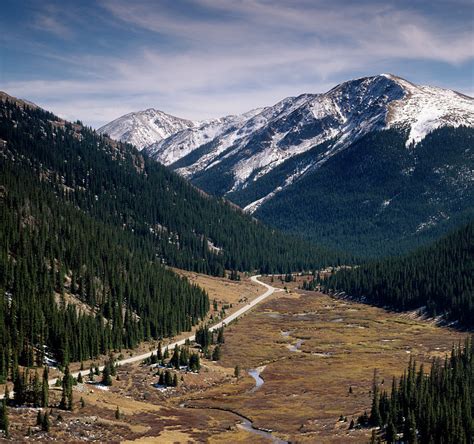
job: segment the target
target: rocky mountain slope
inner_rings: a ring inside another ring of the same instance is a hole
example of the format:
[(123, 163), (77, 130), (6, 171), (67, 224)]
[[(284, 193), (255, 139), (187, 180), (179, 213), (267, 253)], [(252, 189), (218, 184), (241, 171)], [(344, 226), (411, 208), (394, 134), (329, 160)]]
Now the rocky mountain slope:
[[(382, 75), (345, 82), (324, 94), (306, 94), (285, 99), (273, 106), (236, 116), (204, 122), (162, 139), (147, 147), (147, 151), (157, 160), (176, 169), (184, 176), (191, 179), (211, 175), (223, 164), (229, 178), (221, 189), (212, 191), (223, 194), (245, 188), (249, 182), (257, 181), (286, 160), (330, 140), (329, 149), (316, 158), (311, 166), (297, 170), (279, 186), (283, 189), (307, 172), (310, 167), (315, 168), (336, 153), (371, 131), (396, 127), (408, 132), (406, 145), (420, 142), (428, 133), (441, 126), (474, 125), (474, 103), (472, 99), (452, 91), (432, 87), (418, 86), (393, 75)], [(253, 211), (264, 202), (247, 202), (247, 209)]]
[(175, 134), (177, 132), (196, 125), (196, 122), (176, 117), (165, 113), (161, 111), (151, 108), (143, 111), (135, 112), (130, 113), (118, 118), (98, 129), (99, 134), (107, 134), (114, 139), (133, 144), (136, 148), (140, 150), (151, 144)]
[[(319, 196), (325, 188), (308, 179), (326, 170), (326, 164), (341, 166), (347, 156), (354, 156), (354, 162), (358, 164), (363, 156), (352, 151), (367, 149), (368, 140), (375, 143), (376, 138), (395, 144), (386, 150), (405, 159), (396, 184), (400, 187), (422, 161), (418, 158), (420, 153), (430, 155), (428, 146), (425, 151), (419, 148), (429, 135), (436, 134), (444, 127), (453, 130), (452, 136), (456, 141), (458, 151), (450, 165), (444, 164), (441, 156), (435, 168), (458, 172), (454, 181), (450, 183), (442, 173), (437, 176), (446, 183), (438, 188), (459, 203), (458, 187), (472, 188), (472, 157), (470, 132), (462, 132), (463, 127), (471, 130), (474, 125), (474, 99), (453, 91), (433, 87), (416, 85), (394, 75), (384, 74), (348, 81), (323, 94), (307, 94), (286, 98), (273, 106), (255, 110), (245, 114), (197, 123), (149, 145), (144, 149), (155, 159), (169, 166), (201, 188), (213, 194), (227, 197), (249, 212), (271, 223), (287, 229), (295, 225), (292, 221), (282, 221), (279, 201), (291, 201), (293, 210), (298, 211), (305, 205), (295, 190), (301, 190), (301, 182), (305, 183), (306, 191), (312, 190)], [(434, 204), (430, 214), (424, 214), (416, 226), (406, 228), (405, 237), (417, 232), (418, 225), (436, 225), (440, 219), (450, 219), (452, 215), (439, 216), (444, 210)], [(371, 177), (378, 174), (369, 167), (375, 165), (391, 168), (400, 167), (381, 162), (386, 153), (382, 151), (376, 160), (360, 167)], [(314, 228), (296, 229), (311, 237), (322, 233)], [(377, 206), (391, 199), (384, 190), (378, 198)], [(339, 180), (343, 182), (353, 171), (342, 170)], [(439, 137), (429, 139), (440, 151)], [(391, 137), (387, 138), (382, 134), (392, 130)], [(312, 212), (310, 219), (318, 215)], [(337, 206), (343, 202), (333, 202)]]

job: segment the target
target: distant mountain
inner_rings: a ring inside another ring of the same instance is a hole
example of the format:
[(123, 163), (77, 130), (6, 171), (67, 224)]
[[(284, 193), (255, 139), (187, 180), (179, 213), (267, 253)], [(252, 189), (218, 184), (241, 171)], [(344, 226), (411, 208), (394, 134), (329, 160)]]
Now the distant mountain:
[(142, 111), (130, 113), (118, 118), (98, 129), (98, 133), (107, 135), (116, 140), (133, 144), (136, 148), (140, 150), (149, 145), (172, 135), (181, 130), (195, 126), (198, 123), (188, 120), (179, 118), (165, 113), (161, 111), (152, 108)]
[[(287, 98), (273, 106), (256, 110), (239, 116), (232, 116), (196, 124), (149, 145), (145, 149), (153, 158), (171, 167), (203, 190), (218, 196), (225, 196), (259, 218), (273, 225), (353, 251), (361, 249), (369, 253), (394, 252), (435, 236), (460, 216), (462, 220), (472, 201), (472, 134), (474, 123), (474, 99), (453, 91), (427, 86), (419, 86), (393, 75), (384, 74), (345, 82), (323, 94), (307, 94)], [(404, 202), (402, 190), (416, 198)], [(442, 157), (449, 150), (449, 160)], [(352, 219), (355, 214), (361, 214), (357, 220)], [(375, 143), (379, 154), (373, 153)]]

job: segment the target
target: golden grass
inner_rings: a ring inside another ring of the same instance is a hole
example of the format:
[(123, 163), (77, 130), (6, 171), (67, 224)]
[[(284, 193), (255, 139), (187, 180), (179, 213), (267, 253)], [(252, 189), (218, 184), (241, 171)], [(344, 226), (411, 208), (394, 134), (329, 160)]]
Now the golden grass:
[[(450, 352), (452, 345), (463, 338), (463, 334), (395, 313), (353, 302), (334, 299), (319, 293), (288, 294), (279, 293), (226, 330), (226, 342), (224, 346), (222, 365), (231, 368), (237, 364), (245, 368), (253, 368), (266, 363), (266, 367), (261, 375), (266, 382), (258, 391), (251, 393), (247, 390), (234, 391), (232, 396), (221, 396), (228, 391), (228, 385), (207, 391), (207, 397), (194, 403), (201, 405), (225, 407), (236, 411), (252, 419), (256, 426), (275, 430), (281, 437), (302, 442), (367, 442), (367, 431), (348, 431), (348, 422), (370, 408), (373, 371), (377, 368), (379, 382), (384, 382), (382, 387), (390, 387), (392, 377), (401, 375), (411, 357), (429, 364), (430, 358)], [(303, 340), (299, 353), (291, 352), (286, 345), (295, 343), (299, 339)], [(341, 414), (349, 419), (347, 423), (338, 421)], [(353, 395), (348, 394), (350, 385), (353, 389)], [(290, 332), (284, 337), (281, 332)]]
[[(367, 443), (370, 432), (366, 430), (347, 431), (349, 422), (370, 407), (373, 370), (378, 369), (378, 381), (389, 388), (392, 376), (399, 376), (406, 366), (410, 356), (427, 363), (434, 356), (442, 356), (451, 350), (451, 346), (463, 338), (464, 334), (407, 316), (348, 301), (334, 299), (320, 293), (295, 291), (296, 283), (280, 284), (275, 279), (274, 286), (289, 287), (290, 293), (279, 292), (226, 328), (222, 360), (218, 363), (204, 361), (200, 375), (184, 374), (179, 388), (163, 393), (151, 387), (157, 378), (148, 367), (136, 364), (119, 367), (120, 381), (116, 381), (108, 392), (87, 384), (74, 390), (75, 407), (73, 412), (61, 412), (63, 423), (53, 420), (50, 436), (62, 442), (75, 442), (88, 435), (101, 442), (128, 442), (149, 443), (156, 442), (265, 443), (269, 440), (239, 428), (240, 418), (234, 412), (250, 418), (257, 427), (273, 430), (275, 435), (293, 442), (344, 443)], [(263, 292), (261, 287), (247, 281), (237, 282), (188, 273), (191, 280), (205, 287), (212, 299), (219, 296), (220, 303), (237, 303), (242, 296), (253, 297)], [(28, 426), (32, 427), (35, 441), (48, 439), (35, 426), (36, 411), (11, 410), (10, 416), (12, 436), (16, 442), (23, 440)], [(252, 391), (255, 382), (244, 370), (266, 365), (261, 374), (265, 382), (258, 391)], [(242, 367), (242, 376), (238, 381), (231, 376), (235, 365)], [(53, 403), (59, 401), (60, 390), (53, 390), (51, 396)], [(294, 346), (301, 341), (298, 353), (290, 351), (289, 344)], [(121, 413), (120, 419), (114, 419), (117, 405)], [(82, 410), (79, 405), (81, 395), (86, 403)], [(348, 422), (338, 421), (340, 414), (347, 417)], [(147, 349), (151, 344), (143, 344), (141, 349)], [(183, 403), (196, 408), (182, 408)], [(60, 412), (54, 409), (54, 417)], [(350, 385), (354, 393), (349, 394)]]
[(198, 285), (206, 290), (209, 296), (211, 303), (215, 298), (220, 304), (224, 303), (229, 304), (239, 304), (240, 301), (246, 298), (250, 300), (260, 295), (264, 291), (263, 287), (253, 282), (242, 274), (241, 281), (233, 281), (227, 278), (215, 277), (188, 271), (173, 268), (172, 270), (182, 276), (184, 276), (193, 283)]

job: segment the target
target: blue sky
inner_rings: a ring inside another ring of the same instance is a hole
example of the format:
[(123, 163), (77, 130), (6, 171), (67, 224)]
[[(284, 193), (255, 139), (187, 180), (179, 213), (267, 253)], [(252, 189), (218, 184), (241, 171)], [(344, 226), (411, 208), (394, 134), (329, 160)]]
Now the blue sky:
[(310, 92), (324, 92), (340, 82), (351, 78), (387, 72), (394, 73), (414, 82), (450, 88), (474, 96), (474, 2), (470, 0), (391, 1), (253, 0), (111, 0), (51, 1), (3, 0), (0, 15), (0, 89), (19, 97), (26, 98), (68, 119), (79, 119), (92, 126), (97, 127), (125, 113), (151, 107), (179, 116), (198, 120), (246, 111), (253, 108), (272, 104), (287, 96)]

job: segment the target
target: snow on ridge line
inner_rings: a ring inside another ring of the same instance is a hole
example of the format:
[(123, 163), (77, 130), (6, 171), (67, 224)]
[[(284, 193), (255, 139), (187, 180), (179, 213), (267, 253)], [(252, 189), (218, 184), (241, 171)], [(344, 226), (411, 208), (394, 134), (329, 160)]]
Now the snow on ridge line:
[[(369, 132), (390, 128), (404, 128), (408, 132), (407, 148), (414, 146), (435, 129), (444, 126), (474, 126), (474, 99), (456, 92), (439, 88), (417, 85), (392, 74), (382, 75), (347, 81), (322, 94), (304, 94), (294, 97), (288, 97), (269, 107), (252, 110), (247, 113), (199, 122), (189, 122), (184, 127), (174, 126), (167, 135), (161, 133), (159, 140), (147, 146), (146, 150), (157, 160), (167, 165), (172, 165), (199, 148), (204, 148), (175, 171), (192, 180), (195, 175), (219, 166), (223, 160), (234, 179), (224, 194), (242, 189), (272, 171), (276, 167), (292, 157), (303, 153), (322, 143), (331, 143), (325, 153), (318, 154), (310, 168), (316, 168), (322, 163)], [(135, 132), (136, 144), (153, 137), (151, 130), (140, 128), (131, 128), (129, 132)], [(296, 181), (304, 172), (294, 171), (290, 174)], [(248, 205), (250, 211), (258, 206), (262, 198)], [(283, 177), (279, 185), (285, 187), (289, 184)], [(168, 116), (181, 122), (185, 120)]]
[(106, 133), (114, 139), (133, 144), (140, 150), (153, 143), (159, 140), (165, 139), (177, 132), (183, 129), (196, 126), (198, 122), (193, 121), (176, 117), (155, 109), (150, 108), (143, 111), (129, 113), (116, 119), (96, 130), (101, 134)]
[(400, 78), (396, 78), (396, 82), (400, 84), (406, 91), (406, 95), (403, 99), (395, 101), (390, 105), (390, 110), (387, 121), (387, 128), (399, 126), (409, 126), (409, 135), (406, 143), (407, 147), (418, 144), (422, 140), (431, 132), (443, 126), (457, 127), (462, 126), (474, 126), (474, 99), (458, 92), (431, 86), (417, 85)]

